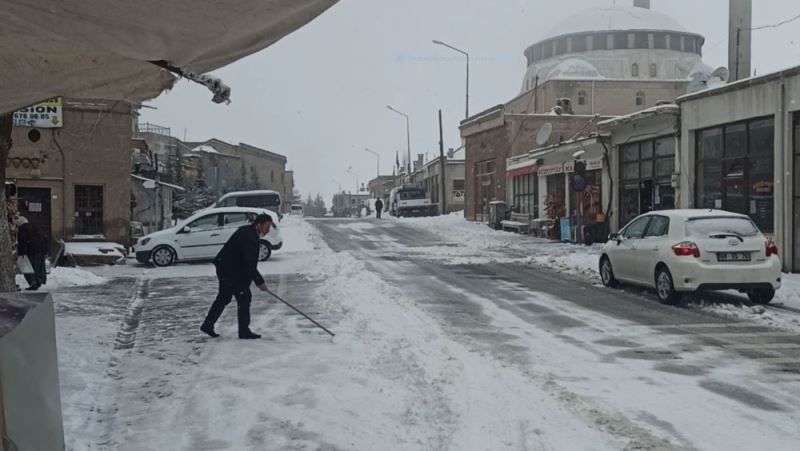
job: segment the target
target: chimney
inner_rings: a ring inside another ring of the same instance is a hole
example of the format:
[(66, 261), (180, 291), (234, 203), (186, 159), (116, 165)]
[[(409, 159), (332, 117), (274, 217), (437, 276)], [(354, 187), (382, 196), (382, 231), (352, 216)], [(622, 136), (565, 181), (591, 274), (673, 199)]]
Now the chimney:
[(651, 7), (651, 0), (634, 0), (634, 7), (636, 7), (646, 9), (650, 9)]
[(729, 35), (729, 60), (728, 65), (730, 73), (730, 82), (751, 77), (752, 30), (752, 0), (730, 0)]

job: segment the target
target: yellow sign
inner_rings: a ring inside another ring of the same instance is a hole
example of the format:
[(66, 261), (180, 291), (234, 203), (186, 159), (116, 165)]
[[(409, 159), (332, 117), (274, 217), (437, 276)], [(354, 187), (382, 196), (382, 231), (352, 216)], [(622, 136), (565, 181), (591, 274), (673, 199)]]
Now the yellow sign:
[(61, 97), (57, 97), (19, 110), (14, 113), (14, 126), (19, 127), (50, 128), (59, 128), (63, 126), (63, 101)]

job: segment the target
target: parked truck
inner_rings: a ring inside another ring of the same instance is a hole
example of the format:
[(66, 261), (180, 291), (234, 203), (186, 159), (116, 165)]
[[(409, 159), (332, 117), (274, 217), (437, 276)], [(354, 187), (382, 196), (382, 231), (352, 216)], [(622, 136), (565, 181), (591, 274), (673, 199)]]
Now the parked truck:
[(389, 198), (389, 204), (388, 209), (390, 214), (397, 217), (420, 216), (433, 216), (437, 214), (438, 208), (437, 204), (432, 204), (425, 190), (415, 185), (402, 185), (391, 190)]

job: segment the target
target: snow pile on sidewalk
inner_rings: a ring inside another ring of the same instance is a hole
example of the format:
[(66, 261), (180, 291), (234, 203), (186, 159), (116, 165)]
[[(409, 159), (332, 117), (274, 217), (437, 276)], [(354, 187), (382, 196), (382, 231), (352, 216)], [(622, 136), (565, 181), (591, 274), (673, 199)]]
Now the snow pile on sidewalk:
[[(47, 284), (40, 290), (45, 291), (51, 291), (55, 289), (73, 287), (97, 285), (106, 283), (107, 279), (85, 270), (76, 268), (58, 267), (52, 270), (47, 279)], [(28, 286), (22, 275), (17, 275), (16, 282), (19, 286), (24, 288)]]

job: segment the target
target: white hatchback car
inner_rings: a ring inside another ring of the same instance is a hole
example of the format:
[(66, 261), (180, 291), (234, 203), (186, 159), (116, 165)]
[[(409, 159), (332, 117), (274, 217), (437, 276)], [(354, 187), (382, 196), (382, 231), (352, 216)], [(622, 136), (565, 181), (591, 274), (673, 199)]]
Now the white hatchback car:
[[(179, 261), (202, 260), (210, 260), (214, 258), (237, 229), (252, 222), (258, 214), (266, 213), (277, 219), (277, 214), (269, 210), (255, 208), (231, 207), (205, 210), (197, 213), (172, 228), (150, 234), (139, 239), (133, 248), (138, 262), (163, 267), (169, 266)], [(274, 223), (269, 233), (260, 240), (259, 261), (269, 260), (273, 250), (279, 250), (282, 246), (282, 236)]]
[(765, 304), (771, 301), (781, 284), (781, 264), (775, 244), (764, 237), (748, 216), (717, 210), (667, 210), (648, 213), (635, 218), (617, 234), (611, 234), (603, 249), (599, 263), (601, 279), (605, 286), (614, 287), (623, 282), (655, 288), (660, 301), (667, 304), (675, 304), (684, 292), (734, 289), (747, 294), (752, 302)]

